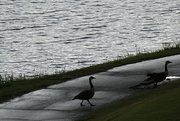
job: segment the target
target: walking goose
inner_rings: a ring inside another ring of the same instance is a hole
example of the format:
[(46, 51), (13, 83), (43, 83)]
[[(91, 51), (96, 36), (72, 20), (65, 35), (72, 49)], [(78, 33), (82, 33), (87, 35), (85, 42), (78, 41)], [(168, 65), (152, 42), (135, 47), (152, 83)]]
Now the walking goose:
[(165, 80), (169, 73), (168, 74), (168, 70), (167, 66), (169, 63), (173, 63), (170, 61), (166, 61), (165, 64), (165, 71), (164, 72), (156, 73), (150, 73), (146, 74), (150, 77), (147, 79), (143, 81), (153, 82), (152, 83), (154, 82), (155, 83), (154, 86), (155, 88), (157, 85), (157, 83), (162, 81)]
[(165, 71), (164, 72), (154, 73), (149, 73), (146, 75), (150, 77), (146, 79), (141, 83), (135, 86), (131, 87), (132, 88), (136, 88), (143, 85), (148, 85), (154, 83), (154, 87), (156, 87), (158, 82), (160, 82), (164, 80), (165, 80), (168, 75), (168, 70), (167, 66), (169, 63), (173, 63), (170, 61), (166, 61), (165, 64)]
[(87, 100), (91, 106), (95, 106), (96, 105), (91, 104), (89, 100), (90, 99), (94, 96), (95, 90), (94, 92), (94, 87), (92, 83), (92, 79), (95, 79), (95, 77), (91, 76), (89, 78), (90, 89), (89, 90), (85, 90), (81, 92), (73, 98), (73, 100), (78, 99), (82, 100), (82, 103), (81, 101), (80, 105), (83, 106), (83, 101), (85, 100)]

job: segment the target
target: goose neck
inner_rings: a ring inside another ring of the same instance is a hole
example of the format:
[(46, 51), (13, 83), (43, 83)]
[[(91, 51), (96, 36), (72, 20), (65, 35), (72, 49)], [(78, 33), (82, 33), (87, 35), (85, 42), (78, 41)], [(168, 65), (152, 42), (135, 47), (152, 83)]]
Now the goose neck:
[(94, 88), (94, 87), (92, 83), (92, 79), (90, 79), (89, 78), (90, 88)]
[(166, 63), (165, 66), (165, 72), (168, 72), (168, 68), (167, 67), (168, 63)]

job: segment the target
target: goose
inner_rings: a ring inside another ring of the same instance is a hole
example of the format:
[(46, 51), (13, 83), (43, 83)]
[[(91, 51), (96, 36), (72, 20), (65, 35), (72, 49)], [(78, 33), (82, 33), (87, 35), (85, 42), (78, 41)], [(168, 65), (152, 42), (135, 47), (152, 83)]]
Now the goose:
[(89, 90), (85, 90), (81, 92), (73, 98), (73, 100), (78, 99), (83, 101), (80, 103), (81, 106), (83, 106), (83, 102), (85, 100), (89, 101), (87, 102), (92, 106), (96, 106), (92, 104), (91, 103), (89, 100), (90, 99), (94, 96), (95, 92), (94, 87), (92, 83), (92, 79), (95, 79), (95, 77), (91, 76), (89, 78), (90, 89)]
[(134, 86), (130, 88), (134, 88), (144, 85), (148, 85), (154, 83), (154, 89), (157, 85), (157, 83), (162, 81), (165, 80), (168, 75), (168, 70), (167, 66), (169, 63), (173, 63), (170, 61), (166, 61), (165, 64), (165, 71), (164, 72), (154, 73), (147, 73), (147, 76), (150, 77), (146, 79), (141, 83), (135, 86)]
[(165, 64), (165, 71), (164, 72), (156, 73), (150, 73), (146, 74), (150, 77), (147, 79), (143, 81), (145, 82), (149, 81), (147, 82), (154, 82), (155, 83), (154, 86), (155, 88), (157, 85), (157, 83), (162, 81), (165, 80), (169, 73), (168, 70), (167, 65), (173, 62), (169, 61), (166, 61)]

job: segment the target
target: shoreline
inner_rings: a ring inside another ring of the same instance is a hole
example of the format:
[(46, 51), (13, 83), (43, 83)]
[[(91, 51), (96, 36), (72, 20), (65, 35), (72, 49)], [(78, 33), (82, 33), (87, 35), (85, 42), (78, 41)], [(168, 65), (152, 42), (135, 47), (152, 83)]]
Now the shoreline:
[(48, 86), (56, 84), (73, 79), (84, 76), (89, 75), (96, 73), (105, 71), (112, 68), (120, 66), (134, 63), (139, 62), (146, 60), (156, 59), (159, 58), (173, 55), (177, 55), (180, 54), (180, 48), (178, 47), (174, 47), (166, 49), (156, 51), (151, 53), (144, 53), (142, 54), (140, 53), (134, 56), (125, 57), (125, 58), (112, 61), (101, 64), (95, 65), (88, 67), (82, 68), (67, 72), (62, 72), (58, 74), (46, 75), (40, 76), (36, 78), (31, 79), (27, 79), (23, 78), (13, 80), (8, 82), (7, 85), (2, 86), (1, 84), (0, 87), (0, 103), (2, 103), (9, 100), (27, 93), (33, 91), (44, 88), (48, 87)]

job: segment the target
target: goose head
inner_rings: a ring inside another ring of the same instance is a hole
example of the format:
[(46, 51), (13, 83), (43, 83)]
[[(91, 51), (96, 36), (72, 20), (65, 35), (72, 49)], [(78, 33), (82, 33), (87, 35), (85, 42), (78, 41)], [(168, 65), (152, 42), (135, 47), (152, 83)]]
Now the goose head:
[(91, 81), (93, 79), (97, 79), (95, 77), (91, 76), (89, 78)]
[(170, 61), (166, 61), (165, 66), (165, 72), (168, 72), (167, 66), (169, 63), (173, 63)]
[(170, 61), (166, 61), (166, 64), (173, 63)]

